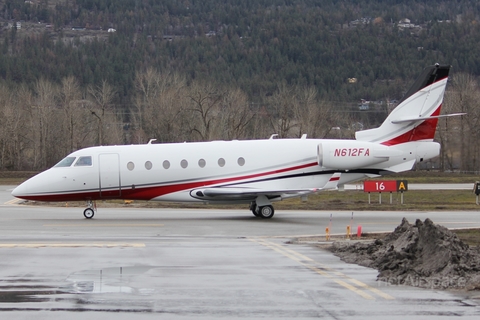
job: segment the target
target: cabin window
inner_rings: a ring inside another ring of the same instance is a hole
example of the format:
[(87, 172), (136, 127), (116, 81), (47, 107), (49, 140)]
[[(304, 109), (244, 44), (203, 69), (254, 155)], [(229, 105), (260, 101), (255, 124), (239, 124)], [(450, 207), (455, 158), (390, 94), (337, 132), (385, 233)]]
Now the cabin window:
[(183, 159), (180, 164), (183, 169), (184, 167), (184, 169), (188, 167), (188, 161), (184, 159)]
[(243, 157), (239, 157), (237, 161), (238, 165), (240, 166), (244, 166), (245, 162), (245, 159)]
[(206, 165), (206, 161), (204, 159), (200, 159), (198, 162), (199, 167), (204, 168)]
[(170, 162), (167, 160), (166, 159), (163, 163), (164, 170), (165, 169), (169, 169), (170, 165)]
[(148, 170), (152, 169), (153, 165), (152, 166), (152, 162), (148, 161), (146, 162), (145, 163), (145, 168)]
[(70, 167), (74, 161), (75, 161), (76, 157), (66, 157), (54, 166), (55, 167)]
[(134, 170), (135, 166), (134, 163), (130, 161), (130, 162), (127, 163), (127, 169), (131, 171)]
[(76, 161), (75, 166), (92, 166), (92, 157), (90, 156), (81, 156), (83, 157), (78, 157), (80, 158)]
[(224, 158), (220, 158), (218, 161), (218, 165), (221, 167), (224, 167), (226, 163), (225, 159)]

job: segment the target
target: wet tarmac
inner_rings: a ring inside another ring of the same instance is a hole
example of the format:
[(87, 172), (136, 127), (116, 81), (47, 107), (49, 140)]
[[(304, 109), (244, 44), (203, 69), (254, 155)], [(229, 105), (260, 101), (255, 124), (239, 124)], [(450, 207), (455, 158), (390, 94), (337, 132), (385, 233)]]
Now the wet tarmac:
[[(203, 318), (208, 319), (345, 319), (349, 318), (366, 319), (418, 319), (432, 319), (458, 317), (476, 319), (480, 317), (480, 294), (439, 291), (433, 282), (430, 290), (397, 285), (394, 278), (383, 282), (376, 281), (377, 271), (344, 263), (330, 253), (311, 244), (292, 244), (290, 240), (296, 235), (322, 235), (333, 214), (333, 231), (342, 232), (351, 219), (351, 212), (304, 212), (278, 211), (272, 220), (261, 220), (243, 210), (176, 210), (168, 209), (100, 208), (93, 220), (83, 219), (81, 208), (61, 208), (31, 207), (12, 204), (6, 191), (0, 187), (0, 210), (0, 317), (7, 319), (140, 319), (146, 318), (183, 319)], [(354, 222), (374, 231), (391, 230), (405, 215), (431, 218), (455, 226), (480, 226), (479, 214), (466, 212), (442, 213), (362, 212), (354, 215)]]

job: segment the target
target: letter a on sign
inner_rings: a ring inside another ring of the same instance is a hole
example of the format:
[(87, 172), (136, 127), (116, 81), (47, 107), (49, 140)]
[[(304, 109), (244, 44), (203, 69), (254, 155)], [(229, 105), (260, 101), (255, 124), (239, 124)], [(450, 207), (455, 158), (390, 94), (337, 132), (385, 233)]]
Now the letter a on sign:
[(397, 180), (397, 192), (401, 192), (408, 191), (408, 181), (406, 180)]

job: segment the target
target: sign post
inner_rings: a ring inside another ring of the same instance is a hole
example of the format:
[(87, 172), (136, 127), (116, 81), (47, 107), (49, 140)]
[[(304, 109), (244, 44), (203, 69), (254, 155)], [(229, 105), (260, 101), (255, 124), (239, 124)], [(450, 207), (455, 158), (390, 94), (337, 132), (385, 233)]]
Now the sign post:
[(408, 181), (406, 180), (397, 180), (397, 192), (400, 192), (401, 194), (401, 203), (403, 206), (404, 202), (404, 192), (407, 191), (408, 191)]
[(480, 186), (480, 181), (476, 181), (474, 184), (474, 187), (473, 192), (475, 193), (476, 197), (476, 205), (479, 205)]
[[(382, 192), (390, 192), (390, 204), (392, 204), (392, 192), (401, 192), (401, 204), (403, 204), (403, 193), (408, 190), (408, 180), (381, 180), (377, 181), (373, 180), (364, 181), (364, 192), (368, 192), (369, 205), (370, 203), (370, 192), (379, 192), (379, 201), (380, 205), (382, 201), (381, 196)], [(479, 195), (480, 193), (480, 185), (479, 187)]]

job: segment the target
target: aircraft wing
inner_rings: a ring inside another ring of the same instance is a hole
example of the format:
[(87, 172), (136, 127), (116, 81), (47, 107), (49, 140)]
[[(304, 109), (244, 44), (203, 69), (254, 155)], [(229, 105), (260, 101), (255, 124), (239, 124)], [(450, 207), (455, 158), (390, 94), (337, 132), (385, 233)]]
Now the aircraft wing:
[(193, 198), (209, 201), (243, 201), (254, 200), (260, 196), (265, 196), (270, 199), (279, 198), (283, 199), (293, 197), (298, 197), (317, 192), (321, 190), (337, 188), (341, 173), (334, 173), (323, 187), (319, 188), (284, 189), (266, 189), (242, 187), (214, 187), (200, 188), (192, 190), (190, 194)]

